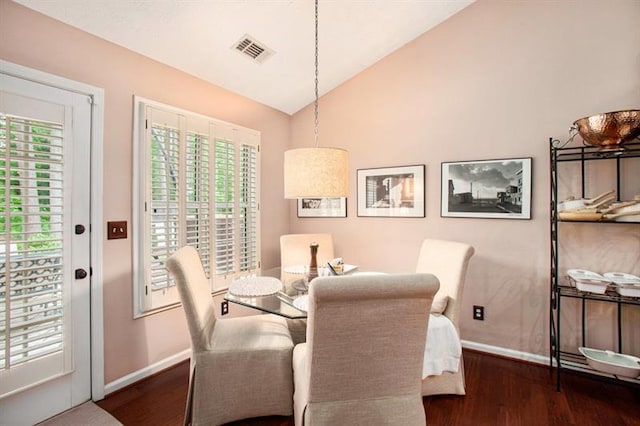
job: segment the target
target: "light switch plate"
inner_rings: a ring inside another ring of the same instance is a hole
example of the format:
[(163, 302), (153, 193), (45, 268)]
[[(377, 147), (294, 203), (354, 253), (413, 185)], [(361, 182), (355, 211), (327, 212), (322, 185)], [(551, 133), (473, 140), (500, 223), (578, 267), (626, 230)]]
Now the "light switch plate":
[(127, 239), (127, 221), (108, 221), (107, 224), (107, 239), (111, 240), (112, 239)]

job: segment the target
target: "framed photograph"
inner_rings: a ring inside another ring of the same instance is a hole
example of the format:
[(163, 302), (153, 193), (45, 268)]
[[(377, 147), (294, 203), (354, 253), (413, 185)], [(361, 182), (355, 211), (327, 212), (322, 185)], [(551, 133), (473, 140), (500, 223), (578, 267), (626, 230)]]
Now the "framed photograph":
[(441, 199), (441, 216), (446, 217), (523, 219), (531, 219), (531, 184), (532, 158), (515, 158), (477, 161), (447, 162), (442, 162)]
[(425, 165), (406, 166), (368, 169), (357, 169), (357, 216), (385, 217), (425, 217)]
[(306, 198), (298, 199), (297, 210), (298, 217), (347, 217), (347, 209), (346, 205), (347, 201), (346, 197), (338, 197), (334, 198)]

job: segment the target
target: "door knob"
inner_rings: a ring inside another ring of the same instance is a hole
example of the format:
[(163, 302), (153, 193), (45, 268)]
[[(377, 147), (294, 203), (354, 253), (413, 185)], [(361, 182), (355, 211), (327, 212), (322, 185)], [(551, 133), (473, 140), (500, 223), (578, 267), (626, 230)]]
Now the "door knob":
[(75, 270), (75, 278), (78, 279), (82, 279), (86, 278), (88, 274), (87, 273), (84, 269), (80, 268)]

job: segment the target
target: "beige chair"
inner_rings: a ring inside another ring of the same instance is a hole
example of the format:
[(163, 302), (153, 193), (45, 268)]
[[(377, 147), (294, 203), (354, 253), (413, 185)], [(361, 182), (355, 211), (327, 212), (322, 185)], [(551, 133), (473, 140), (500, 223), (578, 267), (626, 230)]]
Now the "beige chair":
[(425, 425), (425, 413), (420, 391), (420, 384), (430, 307), (433, 297), (439, 286), (436, 277), (430, 274), (386, 274), (317, 278), (310, 287), (308, 315), (307, 342), (295, 346), (293, 360), (295, 390), (294, 399), (294, 416), (296, 425)]
[(280, 236), (281, 270), (281, 280), (285, 287), (285, 292), (289, 294), (296, 294), (296, 291), (290, 286), (294, 281), (303, 278), (298, 274), (290, 274), (285, 272), (285, 268), (290, 266), (309, 265), (311, 256), (310, 251), (310, 245), (313, 241), (319, 244), (317, 255), (318, 266), (322, 266), (334, 258), (334, 247), (333, 238), (331, 234), (316, 233), (318, 234), (289, 234)]
[[(285, 267), (290, 266), (309, 265), (311, 256), (310, 249), (310, 245), (313, 241), (318, 243), (317, 261), (319, 266), (325, 264), (334, 258), (334, 249), (333, 238), (331, 234), (321, 233), (313, 234), (288, 234), (280, 236), (281, 270), (281, 280), (284, 287), (283, 291), (290, 295), (297, 295), (299, 291), (292, 287), (294, 282), (303, 278), (301, 274), (292, 274), (285, 272)], [(287, 320), (287, 322), (295, 345), (305, 341), (306, 331), (306, 320)]]
[(191, 337), (192, 349), (189, 390), (185, 420), (185, 424), (202, 425), (217, 425), (246, 418), (270, 415), (292, 415), (293, 382), (291, 365), (293, 345), (286, 323), (282, 318), (271, 315), (263, 315), (217, 320), (208, 282), (198, 253), (195, 248), (188, 246), (178, 250), (167, 260), (166, 265), (176, 282), (185, 312)]
[[(435, 297), (434, 304), (447, 303), (443, 313), (454, 325), (459, 335), (459, 326), (462, 297), (465, 278), (469, 261), (474, 253), (474, 248), (468, 244), (451, 241), (432, 239), (425, 239), (422, 244), (415, 272), (424, 273), (430, 273), (436, 276), (440, 283), (440, 289)], [(422, 396), (441, 394), (465, 394), (465, 385), (463, 361), (461, 356), (459, 371), (455, 373), (449, 372), (444, 372), (440, 375), (426, 377), (422, 382)]]

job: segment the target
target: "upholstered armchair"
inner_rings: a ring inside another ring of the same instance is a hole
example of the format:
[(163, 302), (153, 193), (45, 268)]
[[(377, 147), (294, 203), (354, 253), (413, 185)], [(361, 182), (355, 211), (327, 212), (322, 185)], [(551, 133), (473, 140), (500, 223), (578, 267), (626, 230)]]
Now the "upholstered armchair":
[(286, 323), (282, 318), (271, 315), (260, 315), (220, 320), (216, 319), (209, 285), (198, 253), (195, 248), (188, 246), (178, 250), (167, 260), (166, 265), (176, 283), (185, 313), (191, 338), (192, 348), (189, 388), (185, 420), (185, 424), (202, 425), (218, 425), (246, 418), (270, 415), (291, 415), (293, 394), (292, 361), (293, 343)]
[[(425, 239), (422, 244), (415, 272), (434, 274), (440, 282), (440, 288), (434, 299), (434, 306), (439, 304), (439, 309), (453, 324), (459, 336), (459, 327), (461, 304), (465, 279), (469, 261), (474, 253), (474, 248), (466, 243), (434, 239)], [(439, 375), (428, 376), (422, 380), (422, 396), (438, 394), (465, 394), (465, 385), (463, 360), (461, 355), (458, 372), (444, 372)]]
[(430, 274), (386, 274), (316, 278), (310, 287), (306, 343), (295, 345), (293, 360), (295, 389), (294, 400), (295, 425), (380, 425), (425, 426), (425, 416), (420, 382), (430, 309), (433, 297), (439, 287), (437, 278)]

